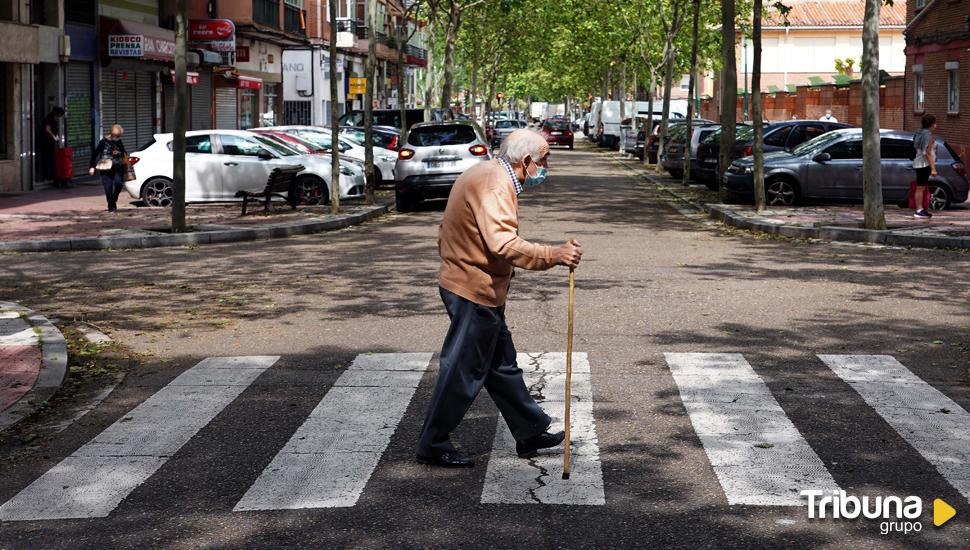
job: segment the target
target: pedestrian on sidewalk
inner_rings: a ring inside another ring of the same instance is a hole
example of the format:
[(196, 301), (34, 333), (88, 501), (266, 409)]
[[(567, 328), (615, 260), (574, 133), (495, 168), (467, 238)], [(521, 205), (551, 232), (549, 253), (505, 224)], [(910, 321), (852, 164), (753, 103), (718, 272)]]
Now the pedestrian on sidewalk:
[(936, 149), (936, 141), (933, 133), (936, 128), (936, 117), (931, 114), (923, 114), (921, 121), (921, 129), (916, 132), (913, 139), (913, 143), (915, 150), (915, 156), (913, 160), (913, 167), (916, 173), (915, 206), (914, 218), (930, 219), (933, 215), (924, 208), (924, 196), (928, 191), (929, 178), (937, 176), (935, 147)]
[(473, 460), (458, 453), (449, 437), (484, 386), (502, 414), (515, 440), (518, 456), (531, 459), (540, 449), (558, 446), (564, 439), (564, 432), (548, 433), (551, 419), (531, 396), (516, 361), (516, 351), (505, 318), (506, 299), (515, 267), (532, 270), (547, 270), (558, 265), (578, 267), (582, 254), (581, 245), (573, 239), (558, 247), (533, 244), (518, 236), (517, 197), (524, 189), (541, 184), (546, 176), (549, 146), (537, 132), (521, 128), (511, 133), (503, 142), (497, 159), (480, 163), (463, 173), (454, 184), (439, 231), (438, 241), (440, 259), (439, 292), (451, 321), (441, 352), (439, 373), (417, 447), (416, 458), (419, 463), (447, 467), (474, 467)]
[[(61, 187), (62, 183), (57, 177), (56, 172), (56, 151), (61, 143), (61, 121), (65, 114), (65, 110), (61, 107), (55, 106), (47, 116), (43, 119), (41, 124), (40, 147), (40, 162), (43, 178), (53, 182), (54, 187)], [(65, 187), (68, 182), (63, 182)]]
[(100, 140), (93, 153), (90, 161), (89, 174), (94, 175), (96, 171), (100, 174), (101, 180), (107, 200), (108, 212), (117, 212), (117, 201), (124, 186), (126, 170), (125, 162), (127, 152), (121, 139), (124, 132), (123, 127), (117, 123), (111, 126), (109, 135), (104, 137)]
[(837, 118), (833, 116), (831, 109), (826, 109), (823, 116), (818, 119), (821, 121), (830, 122), (834, 123), (839, 122)]

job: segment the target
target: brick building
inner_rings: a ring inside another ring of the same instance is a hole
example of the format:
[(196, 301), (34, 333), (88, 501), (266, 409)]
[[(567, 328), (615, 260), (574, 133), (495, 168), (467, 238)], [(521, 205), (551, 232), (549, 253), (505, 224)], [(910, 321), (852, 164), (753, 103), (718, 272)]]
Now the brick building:
[(938, 119), (938, 134), (949, 143), (964, 159), (970, 147), (970, 91), (961, 94), (961, 86), (970, 85), (970, 0), (909, 0), (907, 4), (906, 51), (906, 69), (907, 91), (905, 98), (905, 126), (907, 130), (917, 130), (923, 113), (933, 113)]

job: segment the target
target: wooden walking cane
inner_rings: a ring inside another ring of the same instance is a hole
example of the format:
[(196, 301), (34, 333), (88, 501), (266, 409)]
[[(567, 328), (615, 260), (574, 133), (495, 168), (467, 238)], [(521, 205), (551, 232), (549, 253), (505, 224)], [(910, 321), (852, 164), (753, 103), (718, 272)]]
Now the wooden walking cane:
[(567, 321), (567, 346), (566, 367), (565, 390), (565, 438), (564, 461), (562, 479), (570, 479), (570, 435), (571, 413), (571, 380), (572, 360), (574, 313), (574, 269), (571, 268), (569, 274), (569, 287)]

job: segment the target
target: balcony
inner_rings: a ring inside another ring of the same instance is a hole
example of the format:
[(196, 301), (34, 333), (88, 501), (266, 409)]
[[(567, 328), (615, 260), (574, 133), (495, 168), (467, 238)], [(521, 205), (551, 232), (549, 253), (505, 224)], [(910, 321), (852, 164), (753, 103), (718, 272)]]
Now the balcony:
[(301, 20), (305, 17), (303, 10), (289, 5), (286, 5), (284, 12), (284, 31), (288, 33), (305, 36), (306, 32), (305, 27)]
[[(253, 21), (257, 24), (279, 29), (280, 27), (280, 0), (253, 0)], [(299, 27), (299, 16), (297, 16), (297, 27)]]

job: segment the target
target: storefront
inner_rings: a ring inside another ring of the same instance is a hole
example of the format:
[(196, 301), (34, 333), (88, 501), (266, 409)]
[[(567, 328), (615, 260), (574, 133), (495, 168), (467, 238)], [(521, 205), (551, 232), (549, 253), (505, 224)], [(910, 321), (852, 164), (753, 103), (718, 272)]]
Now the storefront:
[(125, 130), (125, 141), (131, 149), (148, 143), (154, 133), (162, 131), (163, 108), (164, 102), (163, 77), (170, 78), (175, 46), (174, 32), (154, 26), (101, 17), (101, 35), (104, 46), (100, 84), (101, 108), (101, 129), (104, 134), (108, 133), (112, 124), (121, 124)]
[[(189, 104), (189, 130), (196, 130), (208, 129), (212, 128), (212, 106), (213, 102), (212, 91), (212, 73), (211, 69), (203, 67), (187, 71), (187, 77)], [(170, 71), (169, 77), (164, 79), (163, 86), (164, 108), (164, 117), (163, 132), (174, 132), (175, 112), (175, 76), (174, 71)]]
[(254, 38), (238, 37), (235, 55), (235, 68), (229, 71), (222, 71), (215, 79), (216, 115), (216, 127), (222, 129), (248, 129), (253, 127), (274, 125), (282, 122), (282, 47)]
[(75, 175), (84, 175), (87, 171), (88, 163), (97, 137), (95, 123), (98, 113), (95, 99), (95, 67), (97, 60), (97, 36), (94, 25), (70, 22), (65, 25), (65, 33), (70, 36), (71, 44), (70, 59), (65, 68), (65, 95), (64, 106), (67, 112), (64, 120), (66, 145), (73, 149), (73, 162)]

